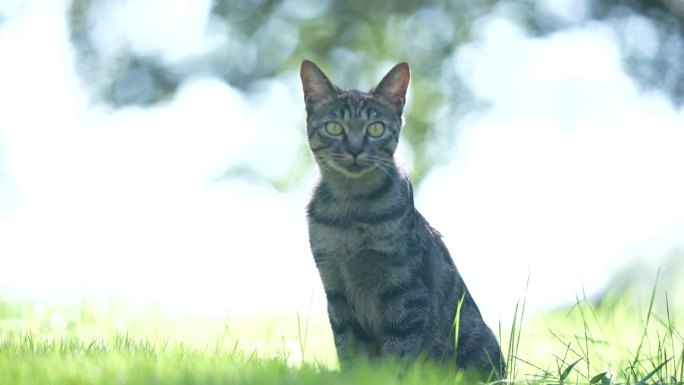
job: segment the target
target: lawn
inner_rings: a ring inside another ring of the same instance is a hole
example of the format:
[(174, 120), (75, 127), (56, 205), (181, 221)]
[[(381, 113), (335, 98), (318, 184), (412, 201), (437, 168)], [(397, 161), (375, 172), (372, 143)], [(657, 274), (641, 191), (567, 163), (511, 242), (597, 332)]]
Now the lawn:
[[(9, 301), (0, 299), (0, 385), (57, 384), (433, 384), (466, 383), (462, 375), (424, 366), (414, 367), (407, 371), (390, 362), (382, 366), (362, 365), (351, 371), (340, 372), (337, 367), (331, 335), (324, 315), (275, 314), (227, 316), (222, 319), (206, 319), (183, 317), (167, 313), (158, 308), (135, 309), (114, 301), (41, 304)], [(509, 366), (508, 383), (537, 384), (682, 384), (684, 377), (684, 324), (666, 295), (655, 295), (639, 300), (639, 296), (623, 292), (607, 296), (598, 305), (581, 298), (571, 306), (530, 315), (524, 313), (524, 303), (520, 304), (513, 324), (502, 326), (499, 331)]]

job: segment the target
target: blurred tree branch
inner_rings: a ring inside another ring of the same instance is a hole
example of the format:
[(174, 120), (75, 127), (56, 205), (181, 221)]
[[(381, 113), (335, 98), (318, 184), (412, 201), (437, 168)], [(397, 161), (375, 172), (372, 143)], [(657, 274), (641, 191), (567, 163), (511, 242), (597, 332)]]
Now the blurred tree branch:
[[(405, 60), (410, 61), (413, 72), (413, 102), (408, 120), (411, 127), (405, 134), (416, 154), (414, 168), (419, 178), (437, 161), (438, 151), (427, 151), (431, 136), (438, 132), (442, 143), (456, 140), (452, 129), (457, 118), (482, 106), (460, 79), (451, 61), (457, 48), (473, 40), (473, 28), (477, 20), (505, 7), (515, 9), (515, 22), (533, 36), (542, 36), (594, 20), (606, 23), (617, 30), (627, 70), (642, 87), (663, 90), (678, 107), (684, 100), (684, 50), (683, 37), (684, 2), (677, 0), (585, 0), (587, 11), (583, 19), (570, 22), (544, 12), (536, 1), (478, 0), (451, 0), (386, 2), (361, 0), (340, 2), (329, 0), (214, 0), (209, 10), (208, 25), (220, 39), (212, 49), (178, 61), (170, 62), (160, 55), (135, 53), (132, 42), (122, 38), (105, 47), (98, 42), (102, 21), (110, 17), (114, 3), (104, 0), (72, 0), (69, 9), (71, 40), (77, 53), (79, 69), (83, 83), (95, 99), (116, 106), (155, 104), (171, 98), (183, 80), (198, 73), (210, 73), (247, 92), (254, 83), (297, 68), (302, 58), (309, 58), (332, 70), (342, 86), (371, 85), (390, 62)], [(657, 33), (656, 49), (650, 54), (645, 54), (638, 41), (629, 40), (634, 34), (624, 33), (634, 19)]]

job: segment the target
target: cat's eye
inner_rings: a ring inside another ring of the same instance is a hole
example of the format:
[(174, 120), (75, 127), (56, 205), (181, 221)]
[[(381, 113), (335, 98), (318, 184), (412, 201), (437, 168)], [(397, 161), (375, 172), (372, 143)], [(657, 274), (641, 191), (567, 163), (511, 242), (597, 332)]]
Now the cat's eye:
[(368, 135), (375, 138), (379, 137), (384, 133), (385, 129), (385, 127), (383, 123), (379, 122), (375, 122), (368, 126), (367, 131)]
[(337, 136), (342, 134), (344, 130), (342, 125), (339, 123), (332, 121), (325, 123), (325, 129), (328, 134)]

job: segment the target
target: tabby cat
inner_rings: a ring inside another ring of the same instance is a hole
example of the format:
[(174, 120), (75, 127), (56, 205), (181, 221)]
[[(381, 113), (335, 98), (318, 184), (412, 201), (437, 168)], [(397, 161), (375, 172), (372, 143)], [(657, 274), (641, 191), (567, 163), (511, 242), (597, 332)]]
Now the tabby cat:
[[(504, 372), (504, 363), (499, 346), (492, 332), (486, 325), (439, 235), (414, 207), (412, 185), (407, 174), (396, 163), (394, 157), (402, 124), (402, 115), (410, 74), (407, 62), (398, 64), (371, 91), (343, 90), (334, 85), (312, 61), (304, 60), (300, 71), (306, 106), (308, 143), (321, 172), (307, 211), (310, 247), (326, 293), (329, 318), (339, 359), (343, 368), (354, 359), (395, 358), (401, 360), (412, 360), (423, 357), (442, 363), (454, 362), (461, 368), (499, 376)], [(454, 321), (460, 301), (461, 303), (457, 349), (455, 345)]]

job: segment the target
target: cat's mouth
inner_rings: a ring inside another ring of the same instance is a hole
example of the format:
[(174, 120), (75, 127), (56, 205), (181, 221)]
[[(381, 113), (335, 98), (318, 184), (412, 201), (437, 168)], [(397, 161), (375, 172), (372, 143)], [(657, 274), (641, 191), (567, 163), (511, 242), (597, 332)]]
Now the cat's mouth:
[(348, 166), (347, 168), (350, 172), (357, 173), (364, 169), (365, 168), (355, 162), (354, 163)]
[(377, 165), (373, 164), (368, 166), (363, 166), (359, 164), (355, 161), (348, 165), (342, 165), (333, 161), (326, 161), (325, 163), (331, 168), (347, 177), (352, 178), (358, 178), (362, 176), (375, 169)]

